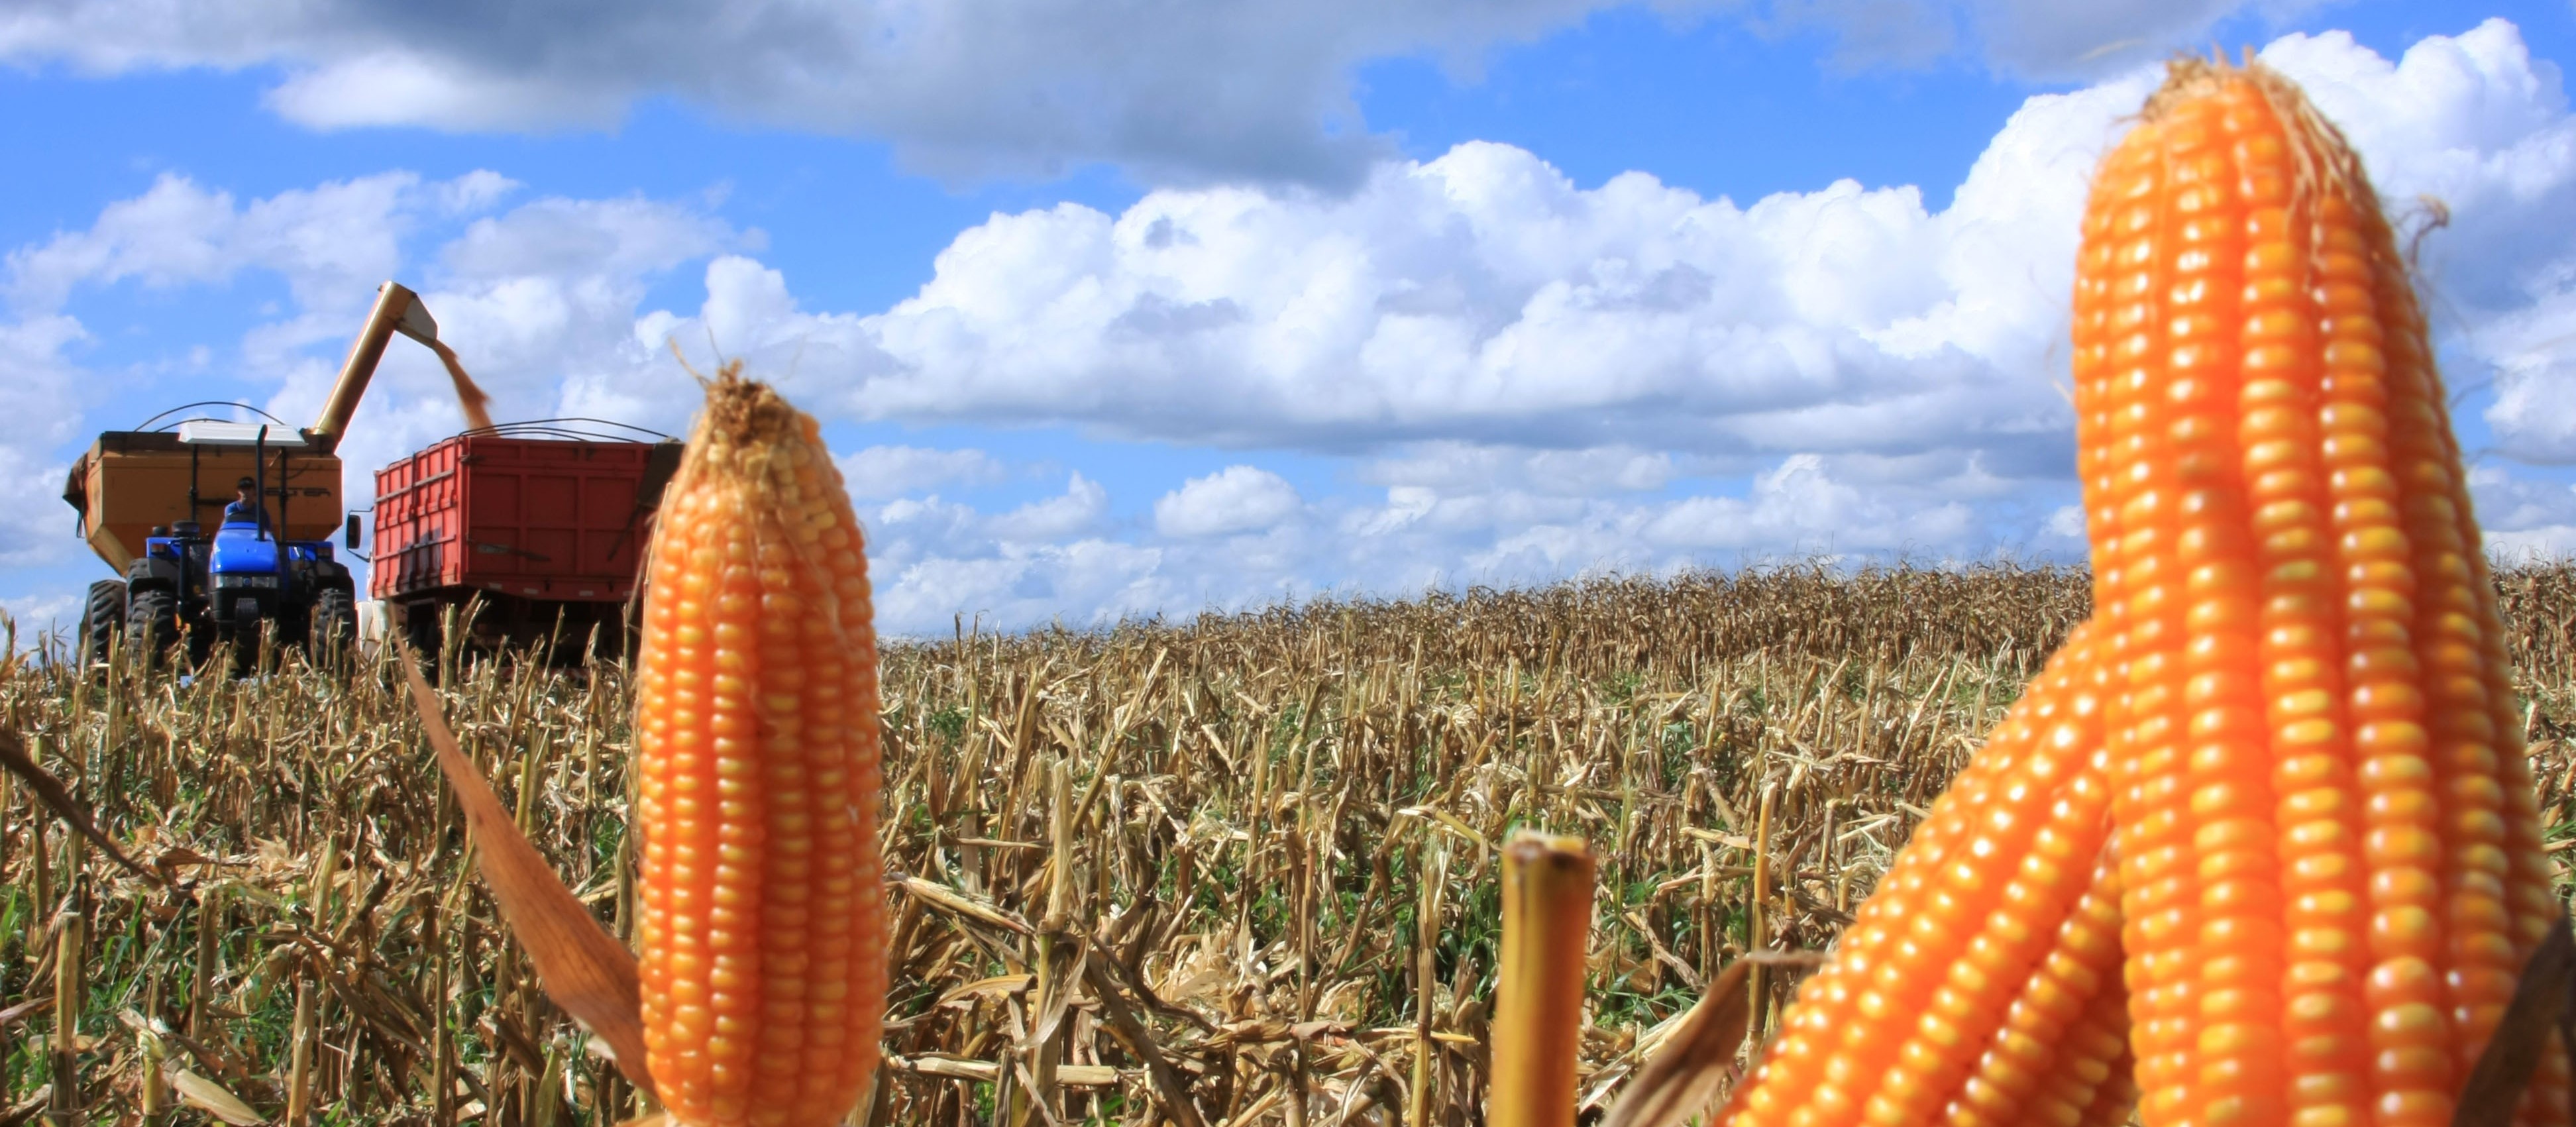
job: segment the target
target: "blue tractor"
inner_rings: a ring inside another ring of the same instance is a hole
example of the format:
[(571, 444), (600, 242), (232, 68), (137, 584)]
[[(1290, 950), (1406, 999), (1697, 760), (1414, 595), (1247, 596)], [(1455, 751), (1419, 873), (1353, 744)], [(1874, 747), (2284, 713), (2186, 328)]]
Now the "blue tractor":
[[(184, 641), (191, 664), (203, 662), (216, 642), (232, 642), (241, 660), (255, 654), (264, 628), (276, 645), (301, 646), (318, 655), (345, 654), (357, 638), (354, 578), (328, 540), (285, 540), (257, 506), (228, 506), (227, 519), (210, 534), (193, 521), (155, 529), (126, 571), (124, 627), (133, 645), (147, 645), (155, 655), (169, 654)], [(263, 485), (254, 485), (257, 496), (272, 495)]]
[[(399, 333), (437, 348), (436, 325), (411, 290), (388, 281), (351, 351), (320, 419), (313, 427), (200, 418), (107, 433), (72, 467), (63, 498), (81, 513), (81, 536), (121, 578), (92, 584), (77, 640), (84, 665), (105, 660), (123, 638), (126, 651), (144, 650), (157, 659), (184, 652), (191, 665), (202, 662), (219, 642), (231, 641), (244, 662), (259, 650), (261, 637), (322, 656), (352, 648), (357, 632), (356, 585), (330, 540), (336, 533), (354, 551), (360, 523), (344, 506), (338, 444), (392, 336)], [(202, 520), (218, 509), (223, 517), (210, 534)], [(229, 504), (217, 491), (238, 482)]]

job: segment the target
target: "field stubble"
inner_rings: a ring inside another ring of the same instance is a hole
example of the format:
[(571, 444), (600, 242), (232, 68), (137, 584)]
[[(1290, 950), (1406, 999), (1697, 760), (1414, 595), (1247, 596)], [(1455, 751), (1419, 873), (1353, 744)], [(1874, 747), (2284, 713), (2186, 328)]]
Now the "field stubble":
[[(892, 980), (885, 1069), (862, 1118), (872, 1123), (1111, 1122), (1474, 1123), (1484, 1081), (1499, 912), (1495, 848), (1518, 824), (1588, 837), (1600, 859), (1579, 1091), (1601, 1107), (1723, 965), (1749, 948), (1818, 949), (1828, 945), (1950, 775), (2088, 605), (2081, 571), (1994, 567), (1839, 574), (1811, 568), (1299, 607), (1160, 625), (887, 644), (883, 668)], [(158, 883), (103, 858), (12, 781), (0, 802), (0, 1046), (7, 1082), (0, 1127), (55, 1113), (74, 1121), (549, 1124), (613, 1122), (640, 1109), (606, 1062), (544, 998), (471, 872), (468, 845), (395, 672), (380, 656), (352, 677), (298, 667), (261, 679), (73, 678), (58, 666), (22, 663), (0, 681), (0, 715)], [(614, 665), (567, 673), (479, 663), (445, 672), (445, 705), (466, 747), (573, 889), (623, 938), (632, 932), (628, 678)], [(2499, 573), (2553, 843), (2570, 834), (2571, 736), (2576, 736), (2576, 567)], [(1769, 1022), (1794, 984), (1773, 967), (1754, 976)], [(1038, 1092), (1039, 1114), (998, 1089), (1005, 1074)]]

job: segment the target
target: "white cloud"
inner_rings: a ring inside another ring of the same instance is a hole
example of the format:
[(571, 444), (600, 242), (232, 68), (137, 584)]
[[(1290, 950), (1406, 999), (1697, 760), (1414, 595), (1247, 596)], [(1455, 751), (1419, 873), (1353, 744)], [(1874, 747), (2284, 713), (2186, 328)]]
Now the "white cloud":
[(1669, 453), (1615, 444), (1576, 450), (1529, 449), (1444, 441), (1415, 444), (1404, 451), (1364, 464), (1359, 473), (1363, 480), (1389, 486), (1420, 485), (1467, 491), (1508, 488), (1545, 494), (1588, 496), (1612, 492), (1654, 491), (1662, 489), (1678, 475), (1677, 459)]
[[(1334, 534), (1199, 541), (1181, 500), (1216, 483), (1188, 483), (1157, 505), (1158, 552), (1128, 556), (1124, 591), (1225, 604), (1333, 583), (1398, 591), (1433, 581), (1527, 581), (1610, 567), (1634, 571), (1816, 551), (1966, 560), (1998, 551), (2071, 557), (2083, 551), (2061, 382), (2076, 221), (2093, 163), (2156, 78), (2151, 72), (2028, 102), (1982, 155), (1947, 211), (1929, 212), (1914, 191), (1841, 185), (1741, 204), (1700, 199), (1636, 174), (1583, 190), (1520, 150), (1471, 144), (1431, 163), (1383, 166), (1361, 193), (1341, 199), (1242, 188), (1157, 192), (1114, 218), (1071, 206), (1000, 217), (957, 238), (920, 295), (880, 315), (797, 311), (781, 276), (745, 261), (709, 281), (762, 296), (725, 305), (785, 312), (773, 322), (730, 321), (752, 355), (801, 348), (800, 394), (861, 417), (1075, 422), (1115, 436), (1366, 454), (1355, 476), (1385, 490), (1382, 500), (1301, 499)], [(2341, 36), (2288, 37), (2267, 52), (2347, 127), (2392, 198), (2439, 192), (2453, 221), (2426, 244), (2441, 340), (2471, 364), (2539, 354), (2569, 331), (2576, 234), (2543, 218), (2562, 201), (2569, 121), (2556, 71), (2530, 60), (2511, 26), (2494, 22), (2383, 61)], [(2496, 550), (2576, 543), (2570, 493), (2505, 472), (2479, 487)], [(2506, 456), (2542, 461), (2567, 395), (2508, 367), (2493, 421)], [(1691, 477), (1749, 475), (1737, 496), (1660, 496)], [(1021, 553), (1014, 583), (1045, 572), (1045, 556)]]
[(935, 497), (895, 500), (863, 516), (880, 630), (915, 635), (943, 632), (959, 613), (1012, 629), (1062, 620), (1075, 627), (1158, 612), (1173, 591), (1165, 573), (1162, 547), (1108, 539), (1108, 492), (1101, 484), (1073, 473), (1063, 494), (992, 514)]
[(1233, 465), (1211, 475), (1189, 479), (1182, 487), (1159, 498), (1154, 507), (1155, 528), (1165, 536), (1188, 538), (1223, 536), (1270, 529), (1298, 514), (1304, 502), (1292, 484), (1272, 472), (1248, 465)]
[[(474, 131), (614, 127), (640, 99), (677, 96), (735, 120), (892, 140), (910, 164), (945, 173), (1054, 173), (1079, 162), (1112, 161), (1161, 180), (1221, 177), (1354, 184), (1388, 145), (1366, 130), (1351, 90), (1355, 68), (1370, 60), (1430, 54), (1467, 79), (1493, 47), (1543, 36), (1634, 0), (1325, 0), (1289, 5), (1243, 0), (1175, 4), (1065, 0), (851, 0), (649, 0), (604, 8), (556, 2), (478, 9), (472, 18), (376, 0), (320, 0), (286, 5), (229, 0), (40, 0), (0, 15), (0, 61), (66, 61), (87, 74), (190, 67), (279, 69), (266, 103), (285, 118), (320, 129), (403, 125)], [(1782, 32), (1815, 25), (1835, 31), (1846, 63), (1919, 65), (1976, 44), (1999, 70), (2048, 78), (2098, 74), (2191, 45), (2243, 0), (2052, 2), (2048, 0), (1650, 0), (1646, 5), (1678, 19), (1723, 14)], [(2264, 7), (2276, 14), (2305, 5), (2277, 0)]]
[[(1813, 551), (1942, 559), (2079, 551), (2063, 348), (2077, 217), (2092, 164), (2153, 83), (2145, 72), (2027, 103), (1994, 139), (1944, 211), (1927, 209), (1922, 191), (1844, 183), (1742, 203), (1702, 198), (1634, 173), (1585, 189), (1521, 149), (1472, 143), (1431, 162), (1382, 162), (1351, 195), (1246, 187), (1161, 189), (1115, 217), (1071, 205), (996, 217), (956, 236), (920, 293), (882, 312), (811, 310), (759, 255), (761, 240), (694, 205), (641, 199), (519, 201), (497, 173), (432, 184), (392, 173), (246, 202), (178, 178), (103, 211), (97, 224), (12, 253), (6, 281), (19, 320), (1, 332), (0, 407), (21, 418), (76, 419), (87, 380), (68, 356), (83, 337), (65, 296), (113, 283), (207, 287), (254, 268), (288, 277), (294, 306), (245, 336), (241, 352), (288, 417), (313, 409), (378, 271), (417, 270), (440, 323), (510, 416), (585, 414), (679, 430), (696, 395), (663, 343), (737, 354), (828, 420), (1070, 427), (1108, 438), (1242, 450), (1221, 474), (1174, 482), (1147, 513), (1115, 508), (1099, 480), (1073, 473), (1060, 493), (996, 512), (938, 495), (996, 482), (1001, 463), (982, 451), (878, 447), (848, 456), (844, 470), (870, 501), (871, 558), (890, 628), (937, 633), (960, 608), (1011, 626), (1231, 606), (1322, 590), (1404, 591), (1432, 582), (1523, 582), (1612, 568), (1641, 572)], [(2499, 550), (2576, 545), (2576, 495), (2513, 466), (2576, 458), (2576, 400), (2565, 342), (2576, 335), (2576, 233), (2565, 226), (2576, 141), (2558, 74), (2494, 22), (2384, 61), (2339, 36), (2289, 37), (2269, 50), (2347, 128), (2390, 195), (2441, 194), (2453, 223), (2424, 244), (2442, 347), (2464, 387), (2493, 371), (2495, 448), (2476, 488)], [(353, 465), (376, 465), (457, 425), (443, 374), (417, 349), (392, 352), (350, 446)], [(42, 563), (78, 550), (69, 535), (9, 539), (12, 528), (67, 527), (53, 490), (63, 433), (1, 445), (0, 565)], [(1342, 461), (1356, 487), (1301, 496), (1260, 455), (1281, 448)], [(644, 308), (653, 280), (702, 265), (706, 295), (693, 311)], [(380, 243), (328, 237), (368, 227), (409, 232)]]
[[(1073, 205), (997, 217), (956, 237), (919, 294), (880, 314), (805, 312), (777, 273), (745, 258), (712, 263), (704, 311), (651, 324), (689, 339), (703, 322), (766, 370), (796, 369), (799, 391), (856, 418), (1080, 423), (1111, 437), (1351, 452), (1433, 440), (1582, 450), (1614, 445), (1725, 459), (1842, 452), (1974, 454), (1998, 477), (2064, 476), (2069, 459), (2064, 336), (2077, 220), (2092, 167), (2157, 78), (2149, 69), (2075, 92), (2030, 98), (1987, 147), (1945, 211), (1929, 211), (1915, 187), (1869, 189), (1850, 182), (1743, 203), (1697, 196), (1633, 172), (1586, 190), (1523, 149), (1471, 142), (1430, 163), (1384, 163), (1349, 197), (1241, 187), (1155, 191), (1116, 217)], [(2392, 63), (2338, 35), (2284, 37), (2265, 57), (2312, 87), (2328, 113), (2345, 123), (2390, 197), (2440, 196), (2452, 223), (2425, 244), (2441, 339), (2470, 348), (2466, 386), (2491, 365), (2502, 383), (2491, 422), (2516, 457), (2576, 458), (2566, 344), (2576, 312), (2576, 236), (2551, 218), (2576, 209), (2576, 133), (2555, 68), (2532, 61), (2512, 26), (2494, 20), (2458, 37), (2428, 37)]]
[[(202, 187), (189, 177), (164, 173), (140, 196), (108, 204), (88, 230), (62, 232), (40, 245), (21, 248), (7, 255), (5, 293), (22, 311), (56, 312), (81, 288), (108, 286), (131, 280), (156, 288), (223, 283), (247, 270), (275, 271), (307, 313), (364, 310), (378, 282), (392, 275), (402, 260), (401, 241), (429, 218), (478, 215), (517, 188), (514, 182), (486, 169), (445, 181), (425, 182), (415, 173), (396, 171), (332, 182), (241, 203), (230, 192)], [(319, 325), (292, 323), (269, 327), (267, 342), (279, 350), (301, 347)]]
[[(69, 646), (83, 612), (82, 594), (50, 592), (29, 597), (0, 599), (0, 614), (13, 634), (17, 650), (31, 650), (48, 641)], [(6, 642), (6, 635), (0, 635), (0, 642)]]
[[(288, 5), (150, 0), (60, 0), (19, 6), (0, 20), (0, 60), (65, 60), (92, 74), (181, 67), (282, 68), (267, 104), (284, 117), (319, 129), (414, 124), (461, 131), (613, 127), (636, 100), (673, 95), (732, 117), (788, 127), (890, 138), (914, 165), (945, 171), (1053, 172), (1069, 164), (1104, 159), (1151, 172), (1349, 182), (1385, 146), (1359, 126), (1350, 71), (1364, 60), (1428, 52), (1468, 63), (1489, 47), (1567, 26), (1612, 0), (1334, 0), (1287, 6), (1238, 0), (1172, 4), (1037, 0), (870, 0), (825, 4), (791, 0), (658, 0), (610, 7), (548, 3), (481, 9), (474, 18), (370, 0), (326, 0)], [(1665, 0), (1665, 7), (1698, 7), (1704, 0)]]
[(84, 551), (75, 535), (71, 510), (59, 499), (69, 465), (55, 457), (55, 451), (77, 437), (80, 417), (76, 370), (63, 357), (64, 350), (85, 335), (76, 320), (58, 315), (42, 315), (0, 324), (0, 418), (11, 422), (0, 434), (0, 567), (30, 567), (60, 562)]
[(1020, 551), (1076, 539), (1102, 530), (1108, 511), (1108, 494), (1102, 484), (1073, 472), (1063, 493), (992, 514), (935, 496), (894, 500), (878, 509), (873, 526), (896, 533), (921, 550), (951, 553), (989, 549)]
[(2477, 515), (2490, 552), (2505, 559), (2558, 561), (2576, 559), (2576, 484), (2519, 478), (2492, 464), (2473, 468), (2469, 477)]
[(1071, 475), (1064, 495), (1032, 502), (991, 518), (986, 524), (989, 536), (1005, 544), (1042, 544), (1070, 540), (1095, 531), (1108, 512), (1108, 500), (1105, 488), (1077, 472)]
[(1386, 164), (1348, 198), (1237, 188), (1156, 191), (1116, 218), (1074, 205), (998, 217), (957, 237), (919, 294), (878, 315), (803, 312), (779, 275), (746, 259), (720, 259), (707, 269), (707, 307), (694, 319), (647, 319), (652, 332), (692, 339), (713, 324), (720, 340), (831, 410), (861, 418), (1078, 423), (1115, 437), (1351, 452), (1429, 440), (1577, 450), (1609, 445), (1726, 456), (1869, 450), (1974, 449), (2002, 474), (2064, 473), (2068, 413), (2048, 381), (2059, 366), (2076, 215), (2091, 162), (2149, 86), (2139, 77), (2079, 94), (2035, 99), (2003, 131), (1946, 213), (1927, 213), (1915, 188), (1869, 190), (1849, 182), (1755, 201), (1706, 200), (1634, 172), (1583, 190), (1527, 151), (1489, 143), (1464, 144), (1435, 162)]
[(902, 445), (871, 446), (837, 459), (851, 497), (862, 500), (886, 499), (925, 492), (953, 483), (975, 486), (994, 484), (1006, 478), (1006, 468), (997, 458), (977, 449), (938, 450)]
[(1646, 498), (1612, 491), (1586, 495), (1561, 488), (1517, 484), (1515, 473), (1494, 484), (1391, 484), (1382, 503), (1345, 510), (1339, 523), (1349, 559), (1324, 573), (1357, 575), (1402, 589), (1441, 579), (1481, 582), (1537, 582), (1605, 569), (1663, 574), (1680, 568), (1783, 558), (1901, 556), (1927, 562), (1968, 560), (2001, 551), (2024, 556), (2081, 554), (2083, 542), (2080, 522), (2070, 531), (2050, 523), (2049, 491), (2022, 490), (1995, 498), (1970, 463), (1955, 464), (1947, 474), (1913, 461), (1901, 473), (1881, 459), (1797, 454), (1761, 465), (1738, 496), (1707, 494)]
[(962, 557), (919, 557), (903, 554), (871, 555), (869, 560), (881, 632), (917, 636), (942, 634), (960, 616), (979, 621), (989, 628), (1022, 629), (1059, 621), (1076, 628), (1152, 616), (1171, 606), (1171, 589), (1160, 577), (1162, 550), (1094, 538), (1020, 552)]
[[(1519, 473), (1488, 483), (1454, 475), (1438, 485), (1389, 484), (1382, 493), (1303, 499), (1270, 473), (1247, 464), (1187, 481), (1158, 501), (1150, 531), (1100, 516), (1107, 495), (1088, 483), (1013, 512), (989, 514), (936, 498), (898, 500), (869, 513), (869, 552), (882, 628), (900, 634), (945, 634), (958, 613), (1009, 629), (1060, 620), (1078, 626), (1141, 616), (1257, 606), (1326, 592), (1413, 592), (1430, 585), (1534, 583), (1597, 573), (1664, 574), (1691, 567), (1813, 558), (1908, 558), (1929, 564), (1988, 558), (1998, 551), (2065, 558), (2083, 549), (2080, 513), (2071, 524), (2048, 504), (1979, 502), (1977, 487), (1946, 478), (1911, 480), (1872, 460), (1797, 455), (1764, 465), (1736, 496), (1582, 495), (1562, 488), (1526, 488)], [(1035, 510), (1082, 511), (1067, 535), (1039, 535), (1026, 518)], [(1505, 464), (1509, 452), (1479, 452), (1472, 461)]]
[(1757, 477), (1750, 498), (1701, 497), (1679, 502), (1657, 515), (1644, 531), (1650, 543), (1697, 550), (1831, 552), (1920, 550), (1944, 554), (1972, 540), (1976, 521), (1967, 505), (1954, 501), (1911, 512), (1829, 476), (1822, 458), (1802, 453), (1784, 460), (1778, 467)]

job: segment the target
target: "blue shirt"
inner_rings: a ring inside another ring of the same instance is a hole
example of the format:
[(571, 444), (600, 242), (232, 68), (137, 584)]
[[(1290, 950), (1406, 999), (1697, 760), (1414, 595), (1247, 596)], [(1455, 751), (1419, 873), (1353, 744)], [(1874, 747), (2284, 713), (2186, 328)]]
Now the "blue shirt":
[(225, 523), (255, 523), (264, 529), (269, 522), (264, 507), (254, 502), (245, 502), (237, 500), (226, 505), (223, 518)]

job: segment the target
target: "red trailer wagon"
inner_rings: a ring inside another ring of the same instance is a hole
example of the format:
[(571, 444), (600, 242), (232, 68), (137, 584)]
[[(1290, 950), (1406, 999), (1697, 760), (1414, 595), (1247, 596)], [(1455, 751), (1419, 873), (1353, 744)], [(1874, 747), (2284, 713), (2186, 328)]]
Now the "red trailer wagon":
[(458, 434), (377, 471), (370, 595), (385, 604), (390, 623), (424, 654), (438, 653), (450, 624), (476, 650), (552, 642), (556, 653), (618, 655), (629, 645), (629, 605), (636, 590), (654, 511), (680, 459), (682, 443), (654, 432), (594, 420), (570, 419), (507, 424)]

